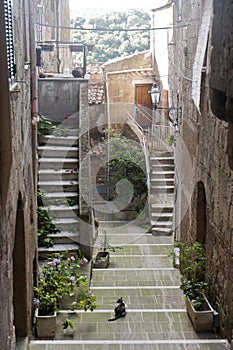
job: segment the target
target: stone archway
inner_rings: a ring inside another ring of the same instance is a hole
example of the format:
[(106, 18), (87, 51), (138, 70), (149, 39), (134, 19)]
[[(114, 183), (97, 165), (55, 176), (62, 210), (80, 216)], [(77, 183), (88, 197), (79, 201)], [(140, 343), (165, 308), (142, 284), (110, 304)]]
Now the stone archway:
[(196, 240), (203, 245), (205, 245), (206, 237), (207, 218), (206, 217), (206, 198), (205, 189), (204, 185), (202, 181), (197, 182), (197, 199), (196, 206), (197, 204), (196, 217)]
[(26, 261), (25, 240), (25, 236), (24, 213), (22, 200), (20, 194), (19, 196), (17, 207), (17, 211), (15, 231), (15, 235), (13, 255), (13, 295), (14, 317), (14, 322), (16, 337), (24, 337), (28, 335), (27, 302), (27, 292), (26, 269)]

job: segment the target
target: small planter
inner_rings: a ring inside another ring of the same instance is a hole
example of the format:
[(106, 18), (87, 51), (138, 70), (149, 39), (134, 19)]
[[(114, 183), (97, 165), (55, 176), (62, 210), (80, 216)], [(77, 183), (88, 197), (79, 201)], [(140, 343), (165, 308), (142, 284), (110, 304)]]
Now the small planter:
[(93, 266), (95, 268), (107, 268), (109, 264), (109, 259), (110, 257), (109, 252), (98, 252), (94, 261)]
[(213, 321), (214, 311), (204, 294), (204, 298), (207, 306), (207, 310), (205, 311), (196, 311), (189, 297), (187, 295), (186, 298), (186, 304), (187, 312), (190, 318), (194, 328), (196, 332), (211, 332), (213, 328)]
[(56, 331), (56, 313), (55, 311), (53, 315), (41, 316), (38, 313), (38, 308), (36, 311), (35, 317), (36, 315), (36, 325), (35, 323), (36, 330), (36, 334), (38, 338), (47, 339), (54, 339)]

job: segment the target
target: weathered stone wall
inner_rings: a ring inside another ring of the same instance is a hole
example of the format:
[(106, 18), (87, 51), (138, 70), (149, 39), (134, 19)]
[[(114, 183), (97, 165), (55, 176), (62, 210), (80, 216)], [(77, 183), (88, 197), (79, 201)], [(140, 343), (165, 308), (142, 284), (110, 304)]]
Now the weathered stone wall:
[[(50, 41), (54, 46), (54, 52), (42, 51), (42, 62), (43, 68), (45, 72), (54, 73), (63, 73), (64, 69), (68, 68), (72, 70), (71, 52), (68, 44), (71, 40), (70, 30), (63, 28), (58, 29), (55, 27), (70, 27), (70, 19), (69, 4), (69, 0), (37, 0), (37, 4), (42, 6), (42, 22), (45, 26), (42, 27), (42, 42)], [(60, 65), (58, 65), (60, 59)]]
[(144, 52), (128, 56), (128, 57), (114, 59), (102, 66), (103, 68), (106, 80), (106, 86), (110, 121), (113, 126), (118, 127), (119, 125), (124, 124), (127, 116), (127, 112), (133, 116), (134, 112), (135, 94), (136, 84), (153, 84), (153, 74), (151, 57), (151, 53), (148, 51), (144, 51)]
[[(231, 108), (232, 98), (232, 48), (232, 24), (230, 14), (232, 10), (232, 1), (227, 0), (221, 3), (217, 0), (213, 2), (212, 24), (208, 43), (202, 41), (206, 48), (206, 53), (203, 63), (203, 69), (201, 77), (200, 104), (194, 104), (193, 95), (198, 96), (194, 86), (197, 73), (194, 68), (198, 53), (198, 37), (201, 32), (202, 24), (202, 18), (206, 4), (212, 2), (202, 0), (182, 1), (181, 24), (188, 22), (189, 26), (183, 29), (182, 28), (174, 30), (174, 46), (170, 53), (170, 62), (174, 65), (170, 67), (170, 87), (182, 100), (182, 118), (180, 126), (180, 134), (187, 148), (193, 170), (193, 176), (189, 180), (193, 185), (193, 192), (188, 204), (183, 184), (179, 182), (180, 176), (176, 173), (176, 196), (181, 200), (176, 202), (176, 212), (183, 210), (177, 221), (176, 235), (178, 239), (190, 241), (200, 240), (205, 246), (207, 258), (207, 277), (210, 283), (209, 296), (214, 307), (220, 314), (220, 332), (222, 336), (232, 339), (233, 320), (233, 301), (231, 293), (233, 278), (233, 261), (232, 257), (233, 245), (233, 200), (232, 141), (230, 135), (232, 136)], [(182, 172), (188, 170), (184, 167), (183, 159), (184, 153), (176, 154), (176, 167)], [(174, 21), (178, 19), (178, 10), (174, 5)]]
[[(81, 98), (80, 93), (80, 89), (81, 83), (87, 85), (87, 81), (82, 79), (74, 78), (43, 78), (38, 80), (38, 109), (39, 115), (44, 115), (51, 118), (54, 122), (63, 122), (65, 115), (69, 115), (76, 114), (78, 118), (80, 108)], [(87, 103), (86, 108), (87, 110), (88, 105)]]
[[(30, 53), (30, 46), (33, 42), (30, 37), (29, 12), (29, 0), (22, 1), (14, 1), (13, 13), (14, 23), (14, 42), (17, 84), (10, 87), (10, 110), (12, 145), (12, 160), (9, 179), (7, 202), (5, 207), (1, 207), (0, 220), (0, 258), (1, 262), (0, 277), (0, 312), (1, 316), (0, 323), (0, 348), (4, 349), (15, 350), (16, 336), (21, 337), (30, 335), (31, 329), (31, 318), (33, 294), (33, 274), (35, 273), (36, 249), (36, 196), (35, 181), (33, 169), (32, 142), (31, 93), (30, 66), (24, 66), (25, 62), (31, 62), (32, 71), (35, 63)], [(3, 172), (5, 164), (1, 164)], [(3, 116), (8, 119), (8, 114)]]

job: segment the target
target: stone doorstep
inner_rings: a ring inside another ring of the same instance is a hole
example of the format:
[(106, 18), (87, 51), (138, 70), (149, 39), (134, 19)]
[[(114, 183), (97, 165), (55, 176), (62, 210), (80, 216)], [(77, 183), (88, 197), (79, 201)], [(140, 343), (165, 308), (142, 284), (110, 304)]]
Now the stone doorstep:
[[(82, 347), (82, 349), (93, 349), (100, 350), (104, 348), (101, 346), (108, 345), (117, 345), (117, 347), (109, 347), (108, 350), (123, 350), (127, 348), (123, 345), (139, 345), (141, 346), (133, 349), (139, 350), (145, 349), (144, 346), (149, 344), (148, 350), (151, 349), (151, 345), (162, 345), (154, 349), (157, 350), (174, 350), (174, 345), (182, 345), (182, 347), (176, 347), (176, 350), (184, 350), (188, 349), (197, 350), (224, 350), (230, 349), (229, 344), (227, 340), (217, 339), (212, 339), (208, 340), (202, 339), (187, 339), (185, 340), (122, 340), (59, 340), (55, 340), (51, 341), (47, 340), (32, 340), (30, 346), (31, 350), (77, 350), (77, 345), (89, 346), (93, 345), (93, 347)], [(206, 345), (214, 345), (210, 348), (206, 348)], [(108, 349), (105, 346), (104, 349)], [(128, 349), (132, 349), (130, 346)], [(167, 345), (166, 348), (163, 346)], [(100, 345), (100, 347), (96, 346)], [(188, 346), (186, 349), (186, 345)]]

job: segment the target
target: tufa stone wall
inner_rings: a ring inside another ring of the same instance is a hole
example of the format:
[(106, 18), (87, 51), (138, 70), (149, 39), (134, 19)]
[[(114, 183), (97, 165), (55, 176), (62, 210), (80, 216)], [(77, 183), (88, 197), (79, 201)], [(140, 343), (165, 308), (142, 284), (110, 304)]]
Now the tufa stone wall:
[[(170, 88), (175, 92), (174, 97), (182, 99), (182, 118), (180, 122), (180, 137), (184, 141), (193, 171), (191, 177), (187, 180), (192, 184), (189, 199), (185, 190), (181, 174), (187, 171), (184, 161), (184, 152), (175, 150), (176, 168), (180, 170), (176, 175), (176, 233), (177, 240), (194, 241), (198, 240), (205, 246), (207, 259), (206, 266), (206, 278), (210, 284), (209, 295), (212, 305), (220, 313), (220, 334), (231, 341), (233, 325), (233, 301), (231, 293), (233, 278), (233, 202), (232, 133), (232, 98), (233, 94), (232, 81), (232, 23), (230, 15), (232, 11), (232, 1), (226, 0), (221, 3), (217, 0), (213, 1), (213, 10), (211, 6), (211, 2), (202, 0), (188, 0), (182, 2), (182, 10), (179, 14), (178, 7), (174, 5), (174, 22), (180, 18), (180, 24), (188, 23), (189, 27), (174, 29), (174, 45), (170, 51)], [(206, 30), (207, 17), (211, 19), (208, 42), (203, 39), (198, 41)], [(200, 86), (194, 84), (200, 77)], [(199, 57), (199, 66), (195, 65)], [(196, 102), (200, 96), (200, 103)], [(200, 52), (204, 49), (203, 56)]]
[[(42, 5), (42, 23), (47, 26), (42, 26), (42, 44), (53, 44), (53, 52), (42, 50), (42, 65), (44, 72), (53, 73), (63, 73), (64, 69), (67, 68), (72, 69), (71, 52), (69, 48), (69, 44), (64, 44), (70, 42), (71, 40), (70, 30), (65, 28), (70, 27), (70, 21), (69, 0), (37, 0), (37, 5)], [(56, 26), (61, 27), (67, 27), (63, 28), (57, 29)]]
[[(11, 123), (11, 151), (12, 159), (10, 171), (6, 206), (0, 208), (0, 255), (1, 259), (0, 282), (0, 312), (1, 316), (0, 323), (0, 349), (15, 350), (17, 342), (16, 338), (29, 336), (31, 331), (33, 288), (36, 266), (36, 189), (34, 173), (35, 159), (33, 159), (32, 140), (31, 97), (31, 71), (35, 65), (34, 59), (30, 52), (30, 46), (33, 42), (31, 36), (29, 19), (34, 17), (28, 15), (30, 12), (29, 1), (14, 1), (13, 6), (14, 30), (14, 46), (17, 84), (5, 87), (9, 92), (9, 101), (5, 100), (5, 105), (10, 104), (10, 114), (4, 114), (4, 118), (9, 118)], [(30, 62), (30, 66), (24, 66), (24, 62)], [(2, 173), (6, 165), (2, 164)]]

